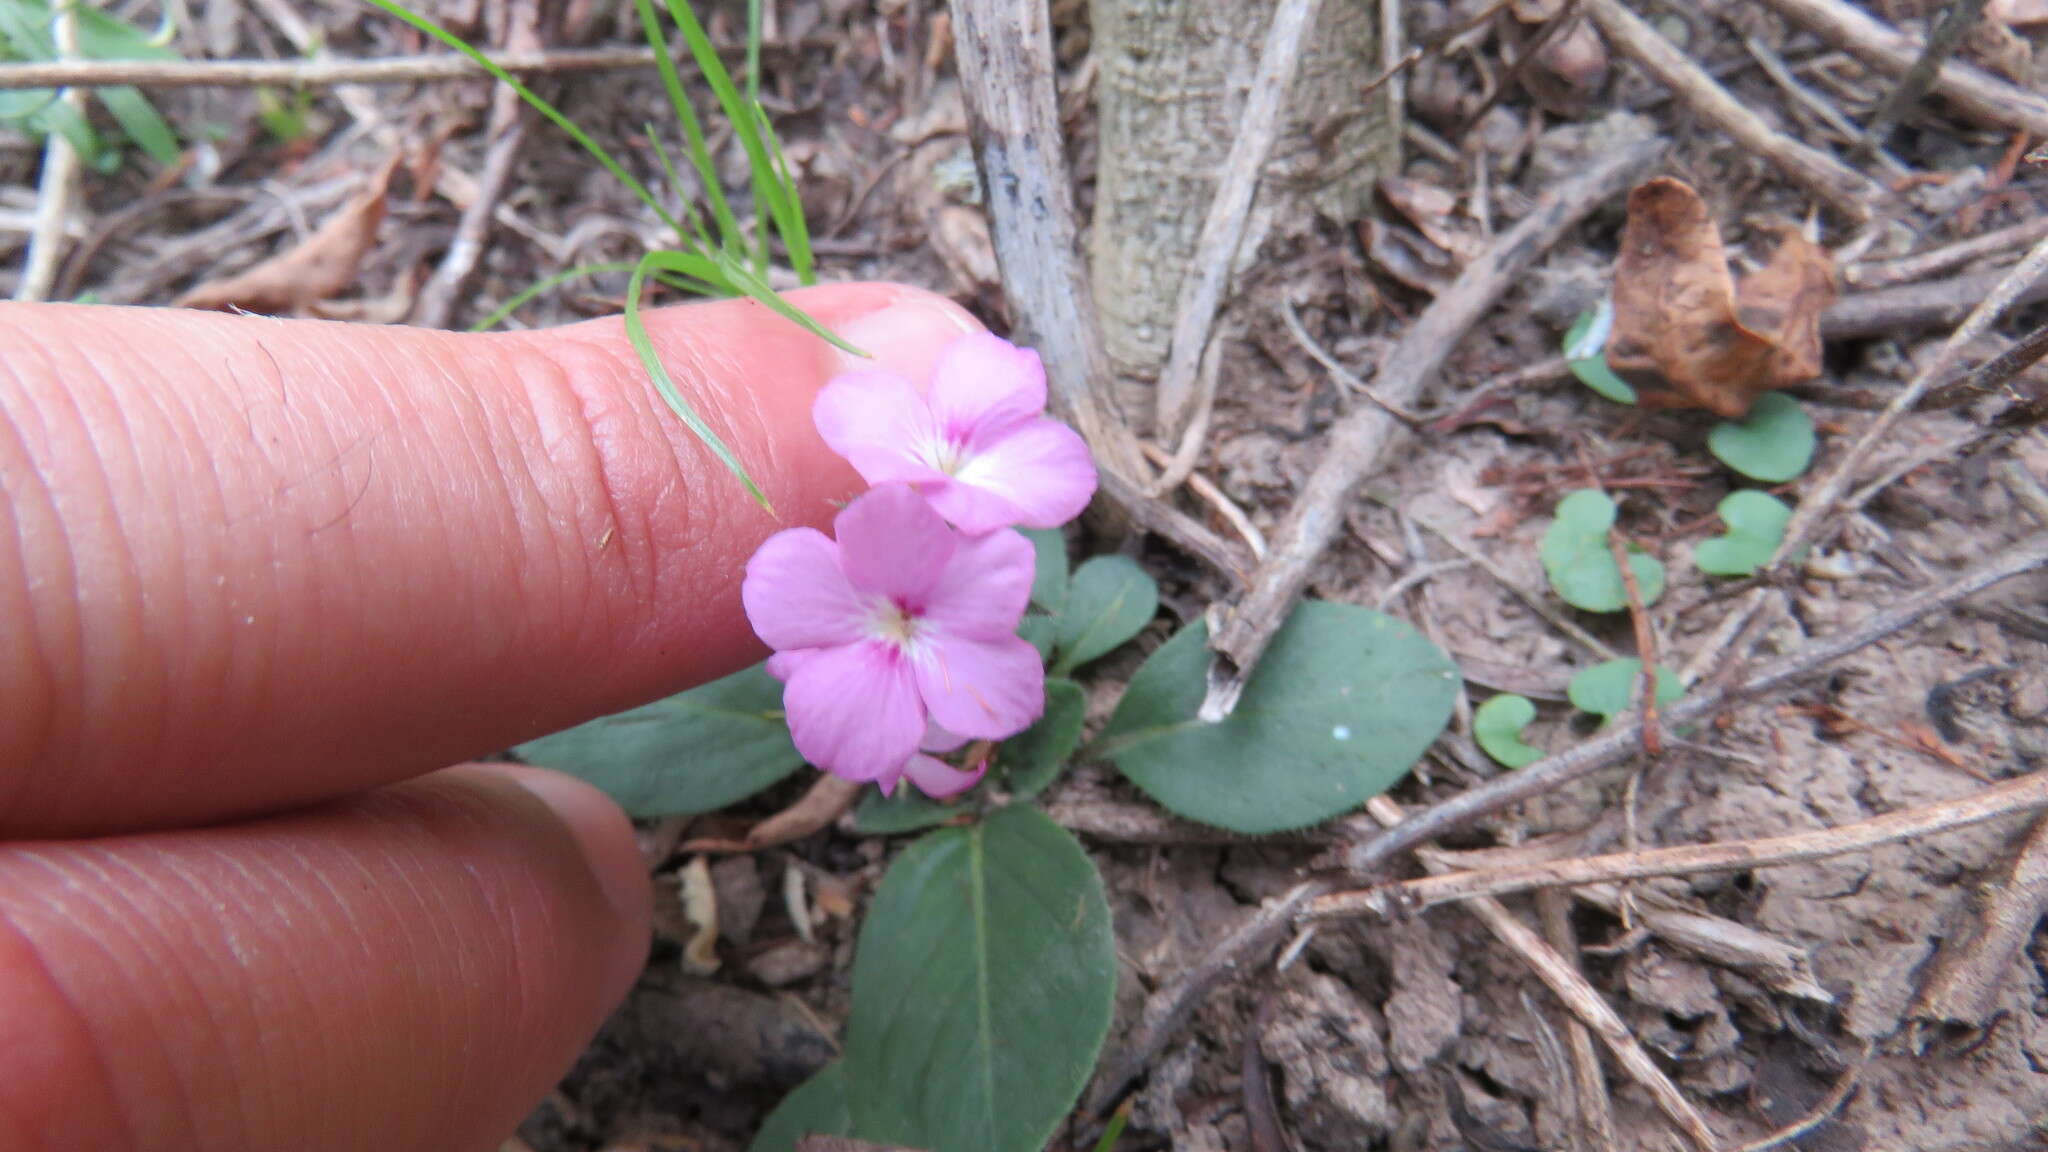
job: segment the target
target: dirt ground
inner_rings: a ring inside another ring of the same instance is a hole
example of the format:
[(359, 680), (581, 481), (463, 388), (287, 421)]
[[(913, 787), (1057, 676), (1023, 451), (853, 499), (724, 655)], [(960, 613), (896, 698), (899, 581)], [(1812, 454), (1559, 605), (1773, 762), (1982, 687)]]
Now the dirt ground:
[[(1731, 1149), (1796, 1121), (1855, 1076), (1840, 1112), (1780, 1145), (1814, 1151), (2048, 1149), (2048, 943), (2038, 933), (2001, 979), (1991, 1026), (1942, 1032), (1920, 1053), (1904, 1023), (1931, 958), (2026, 830), (2008, 819), (1819, 862), (1648, 883), (1567, 906), (1585, 973)], [(1317, 567), (1312, 595), (1384, 608), (1422, 624), (1464, 667), (1472, 700), (1515, 690), (1543, 706), (1529, 740), (1555, 750), (1590, 731), (1553, 703), (1590, 654), (1509, 590), (1545, 588), (1536, 545), (1556, 499), (1596, 478), (1622, 501), (1624, 529), (1662, 555), (1673, 580), (1651, 617), (1664, 662), (1682, 668), (1735, 602), (1689, 562), (1733, 478), (1706, 453), (1703, 413), (1646, 414), (1601, 400), (1552, 366), (1562, 328), (1605, 291), (1623, 218), (1618, 199), (1580, 226), (1454, 353), (1415, 438), (1349, 507), (1348, 533)], [(1317, 224), (1268, 249), (1233, 291), (1221, 401), (1200, 469), (1267, 534), (1276, 529), (1348, 398), (1285, 320), (1359, 375), (1475, 251), (1602, 145), (1591, 124), (1632, 109), (1673, 142), (1662, 169), (1700, 188), (1739, 263), (1761, 261), (1778, 226), (1814, 218), (1812, 201), (1753, 153), (1719, 135), (1597, 39), (1554, 66), (1504, 70), (1532, 29), (1500, 10), (1409, 73), (1405, 181), (1364, 230)], [(1399, 921), (1325, 924), (1280, 976), (1268, 968), (1211, 996), (1149, 1071), (1119, 1149), (1272, 1149), (1269, 1118), (1301, 1149), (1546, 1149), (1572, 1146), (1568, 1018), (1517, 957), (1457, 906)], [(1604, 773), (1485, 822), (1445, 846), (1474, 851), (1565, 836), (1573, 855), (1818, 830), (1949, 797), (2048, 765), (2048, 579), (2019, 579), (1672, 741), (1662, 757)], [(517, 1137), (532, 1150), (739, 1150), (780, 1094), (831, 1058), (844, 1015), (858, 913), (892, 846), (832, 829), (786, 849), (716, 862), (724, 963), (710, 979), (683, 974), (676, 824), (644, 830), (662, 896), (660, 933), (642, 986)], [(326, 314), (402, 322), (453, 234), (459, 208), (432, 189), (436, 170), (482, 170), (489, 85), (465, 82), (313, 96), (292, 140), (263, 128), (250, 89), (167, 90), (157, 105), (198, 142), (188, 171), (150, 183), (132, 166), (85, 181), (89, 219), (57, 294), (160, 305), (306, 237), (360, 189), (364, 170), (403, 156), (381, 231)], [(891, 278), (944, 290), (1002, 329), (1007, 323), (939, 6), (922, 0), (781, 0), (765, 56), (765, 98), (800, 178), (825, 279)], [(2038, 529), (1990, 472), (1999, 457), (2048, 477), (2048, 434), (2035, 428), (1992, 455), (1940, 453), (1977, 425), (1959, 410), (1909, 416), (1867, 473), (1930, 456), (1871, 502), (1803, 568), (1790, 614), (1770, 625), (1759, 658), (1847, 628), (1901, 596)], [(1123, 835), (1104, 817), (1143, 799), (1106, 767), (1080, 766), (1049, 797), (1054, 810), (1083, 824), (1112, 896), (1122, 965), (1115, 1047), (1148, 993), (1182, 972), (1253, 907), (1303, 878), (1331, 835), (1241, 844), (1165, 822)], [(2026, 141), (1932, 103), (1907, 116), (1875, 175), (1907, 189), (1910, 212), (1866, 231), (1820, 217), (1823, 239), (1857, 272), (2042, 216), (2048, 169), (2014, 163)], [(629, 259), (657, 235), (655, 221), (557, 135), (535, 127), (523, 143), (481, 260), (448, 322), (465, 326), (542, 275), (591, 261)], [(1891, 83), (1747, 0), (1637, 6), (1778, 129), (1847, 153), (1828, 112), (1859, 124)], [(1823, 378), (1799, 392), (1820, 428), (1823, 470), (1946, 336), (1954, 318), (1898, 321), (1880, 335), (1830, 341)], [(572, 115), (654, 178), (640, 124), (665, 119), (652, 73), (542, 82)], [(268, 6), (216, 0), (178, 34), (188, 56), (293, 58), (298, 52)], [(1644, 907), (1710, 914), (1803, 957), (1804, 981), (1747, 967), (1647, 927)], [(1132, 553), (1160, 578), (1168, 611), (1137, 647), (1148, 650), (1225, 589), (1168, 545), (1096, 535), (1092, 547)], [(1083, 212), (1093, 153), (1085, 4), (1054, 3)], [(419, 52), (421, 44), (349, 3), (303, 1), (298, 10), (334, 54)], [(1394, 796), (1420, 807), (1495, 771), (1453, 732)], [(1642, 1089), (1607, 1065), (1622, 1148), (1684, 1148)], [(634, 43), (629, 6), (576, 3), (547, 31), (550, 45)], [(544, 295), (516, 320), (533, 326), (617, 311), (623, 275)], [(0, 214), (33, 209), (37, 149), (0, 127)], [(2011, 33), (1964, 49), (2037, 90), (2043, 74)], [(1093, 672), (1090, 720), (1099, 724), (1143, 652), (1133, 648)], [(1409, 4), (1409, 37), (1423, 44), (1486, 4)], [(438, 15), (489, 41), (498, 8), (485, 0), (439, 0)], [(792, 800), (800, 781), (688, 830), (743, 824)], [(11, 292), (23, 235), (0, 227), (0, 292)], [(2012, 261), (2025, 244), (1903, 284), (1929, 283)], [(1620, 649), (1633, 645), (1625, 615), (1577, 621)], [(1875, 15), (1918, 27), (1910, 2), (1874, 0)], [(735, 44), (739, 6), (718, 5), (713, 35)], [(716, 140), (736, 186), (745, 174), (738, 147)], [(802, 934), (791, 914), (793, 885), (816, 924)], [(1472, 564), (1449, 540), (1480, 551), (1501, 573)], [(1534, 924), (1535, 901), (1510, 896), (1508, 906)]]

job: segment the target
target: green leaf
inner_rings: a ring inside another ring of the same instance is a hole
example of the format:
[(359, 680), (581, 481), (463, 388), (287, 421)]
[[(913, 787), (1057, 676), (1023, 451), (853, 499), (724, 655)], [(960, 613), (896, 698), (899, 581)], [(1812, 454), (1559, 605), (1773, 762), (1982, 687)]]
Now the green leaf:
[(1037, 649), (1042, 660), (1049, 661), (1052, 657), (1057, 637), (1058, 623), (1053, 617), (1036, 614), (1027, 614), (1019, 621), (1018, 634)]
[(1731, 493), (1720, 502), (1716, 510), (1729, 530), (1723, 535), (1703, 542), (1695, 549), (1695, 562), (1703, 572), (1724, 576), (1750, 576), (1767, 563), (1782, 541), (1793, 510), (1772, 495), (1758, 491), (1744, 490)]
[(1613, 307), (1610, 299), (1603, 299), (1597, 307), (1581, 314), (1564, 336), (1562, 349), (1568, 368), (1577, 379), (1599, 394), (1618, 403), (1633, 405), (1637, 403), (1635, 389), (1612, 370), (1603, 353), (1613, 325)]
[(1789, 395), (1768, 392), (1757, 399), (1747, 418), (1741, 422), (1720, 422), (1709, 432), (1708, 449), (1727, 466), (1747, 477), (1764, 483), (1781, 483), (1795, 478), (1805, 471), (1813, 457), (1817, 443), (1813, 423), (1800, 404)]
[(623, 312), (623, 321), (628, 340), (663, 400), (691, 431), (739, 480), (750, 496), (764, 509), (773, 513), (772, 505), (730, 448), (700, 416), (682, 395), (662, 363), (647, 333), (641, 314), (641, 301), (646, 279), (651, 271), (659, 269), (704, 279), (706, 268), (715, 273), (715, 265), (706, 257), (681, 252), (651, 251), (641, 256), (630, 277)]
[[(1049, 679), (1046, 684), (1046, 712), (1033, 726), (1002, 743), (996, 755), (995, 781), (1016, 802), (1033, 798), (1050, 785), (1078, 745), (1085, 714), (1086, 695), (1078, 684), (1066, 679)], [(936, 826), (977, 807), (975, 801), (986, 793), (989, 781), (963, 796), (940, 802), (922, 794), (914, 786), (902, 785), (888, 798), (873, 790), (863, 796), (854, 814), (855, 832), (864, 835), (896, 835)]]
[(588, 276), (613, 273), (630, 274), (636, 266), (632, 263), (614, 262), (590, 264), (568, 269), (543, 278), (508, 299), (496, 309), (471, 327), (470, 332), (486, 331), (497, 326), (528, 302), (542, 294), (562, 285)]
[(894, 862), (879, 887), (861, 933), (852, 979), (852, 1001), (843, 1060), (854, 1131), (864, 1139), (944, 1152), (1039, 1152), (1078, 1098), (1108, 1031), (1116, 978), (1115, 946), (1101, 880), (1078, 841), (1034, 808), (1013, 805), (974, 827), (941, 829), (916, 842)]
[(760, 665), (654, 703), (521, 744), (513, 750), (528, 763), (565, 771), (598, 786), (635, 817), (649, 818), (709, 811), (727, 806), (781, 780), (804, 763), (789, 738), (782, 712), (782, 686)]
[[(1617, 612), (1628, 608), (1627, 593), (1619, 566), (1614, 561), (1607, 537), (1617, 517), (1614, 502), (1598, 490), (1586, 489), (1568, 494), (1558, 505), (1555, 522), (1546, 531), (1540, 543), (1540, 556), (1551, 585), (1561, 598), (1575, 607), (1591, 612)], [(1631, 543), (1629, 559), (1645, 606), (1656, 603), (1664, 589), (1664, 568), (1659, 561)]]
[(847, 1098), (846, 1076), (843, 1063), (835, 1060), (787, 1095), (768, 1116), (749, 1147), (747, 1152), (794, 1152), (796, 1141), (808, 1135), (849, 1136), (853, 1130)]
[[(1567, 695), (1573, 705), (1583, 711), (1602, 716), (1607, 720), (1627, 711), (1641, 673), (1641, 660), (1632, 657), (1612, 660), (1583, 669), (1574, 676), (1567, 687)], [(1655, 669), (1657, 701), (1661, 706), (1683, 696), (1683, 686), (1670, 670), (1660, 666)]]
[(1157, 582), (1136, 563), (1122, 556), (1103, 556), (1087, 561), (1075, 572), (1058, 619), (1057, 659), (1052, 668), (1054, 675), (1066, 673), (1118, 647), (1141, 631), (1158, 609)]
[(1054, 615), (1059, 614), (1064, 605), (1069, 579), (1069, 564), (1064, 536), (1060, 529), (1024, 529), (1023, 534), (1032, 542), (1036, 555), (1031, 603)]
[(1192, 623), (1151, 656), (1132, 679), (1114, 715), (1087, 755), (1106, 757), (1145, 792), (1178, 815), (1235, 831), (1260, 834), (1306, 826), (1344, 812), (1387, 789), (1411, 768), (1448, 722), (1457, 688), (1457, 672), (1446, 655), (1409, 626), (1384, 614), (1349, 605), (1312, 601), (1298, 605), (1258, 664), (1232, 713), (1220, 722), (1205, 722), (1197, 714), (1205, 695), (1209, 660), (1206, 624)]
[(138, 89), (130, 87), (98, 89), (96, 96), (131, 140), (158, 164), (170, 167), (181, 159), (182, 150), (172, 129)]
[(1495, 761), (1511, 769), (1521, 768), (1545, 757), (1543, 751), (1524, 742), (1520, 733), (1535, 717), (1536, 711), (1533, 703), (1525, 697), (1514, 694), (1500, 694), (1487, 699), (1473, 713), (1473, 735), (1480, 748)]

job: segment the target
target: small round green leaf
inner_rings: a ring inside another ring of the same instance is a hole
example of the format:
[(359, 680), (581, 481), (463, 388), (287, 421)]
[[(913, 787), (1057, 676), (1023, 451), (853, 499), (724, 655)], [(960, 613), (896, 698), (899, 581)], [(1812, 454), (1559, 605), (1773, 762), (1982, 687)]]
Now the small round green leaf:
[(808, 1135), (847, 1136), (852, 1134), (852, 1123), (847, 1102), (845, 1073), (842, 1062), (834, 1061), (790, 1092), (768, 1116), (749, 1147), (747, 1152), (794, 1152), (797, 1141)]
[[(1538, 551), (1552, 587), (1567, 603), (1586, 611), (1607, 613), (1625, 610), (1628, 605), (1627, 590), (1607, 538), (1616, 518), (1616, 507), (1610, 498), (1595, 489), (1584, 489), (1568, 494), (1558, 505), (1555, 522), (1545, 531)], [(1656, 602), (1664, 589), (1665, 574), (1661, 563), (1634, 544), (1629, 545), (1629, 560), (1645, 607)]]
[(1086, 562), (1075, 572), (1058, 618), (1057, 657), (1051, 671), (1062, 676), (1123, 644), (1143, 629), (1157, 610), (1158, 597), (1156, 581), (1133, 561), (1123, 556), (1099, 556)]
[(1567, 332), (1563, 342), (1563, 351), (1568, 368), (1577, 379), (1602, 396), (1618, 403), (1633, 405), (1638, 402), (1634, 388), (1615, 373), (1606, 361), (1604, 350), (1614, 322), (1612, 301), (1604, 298), (1596, 308), (1582, 313)]
[[(1641, 661), (1636, 658), (1620, 658), (1585, 668), (1575, 675), (1567, 687), (1567, 695), (1571, 703), (1580, 710), (1599, 715), (1608, 720), (1627, 711), (1641, 673)], [(1657, 703), (1666, 704), (1683, 696), (1683, 686), (1670, 670), (1660, 666), (1655, 669)]]
[(1052, 657), (1057, 640), (1058, 623), (1053, 617), (1033, 613), (1025, 615), (1020, 621), (1017, 631), (1019, 636), (1034, 646), (1042, 660), (1049, 661)]
[(758, 666), (639, 708), (603, 718), (517, 746), (513, 751), (525, 762), (570, 773), (605, 791), (633, 817), (648, 818), (712, 811), (730, 805), (781, 780), (804, 763), (791, 742), (782, 711), (782, 685)]
[(1797, 477), (1807, 469), (1815, 452), (1816, 438), (1812, 420), (1794, 398), (1774, 391), (1758, 398), (1745, 421), (1719, 423), (1709, 432), (1708, 447), (1718, 459), (1741, 475), (1766, 483), (1781, 483)]
[(1543, 758), (1546, 753), (1526, 743), (1521, 739), (1521, 732), (1535, 717), (1536, 711), (1532, 702), (1523, 696), (1512, 694), (1500, 694), (1489, 698), (1476, 709), (1473, 715), (1473, 735), (1480, 748), (1495, 761), (1509, 768), (1520, 768)]
[(1252, 835), (1303, 827), (1342, 813), (1387, 789), (1410, 769), (1447, 723), (1457, 688), (1457, 673), (1447, 655), (1407, 625), (1385, 614), (1350, 605), (1312, 601), (1299, 604), (1259, 662), (1231, 715), (1214, 724), (1199, 718), (1210, 660), (1204, 623), (1191, 624), (1153, 654), (1132, 678), (1115, 713), (1093, 748), (1157, 801), (1181, 816)]
[(975, 827), (938, 829), (916, 842), (889, 867), (860, 932), (844, 1057), (853, 1130), (863, 1139), (941, 1152), (1039, 1152), (1078, 1099), (1108, 1031), (1116, 980), (1115, 945), (1101, 879), (1078, 841), (1036, 809), (1012, 805)]
[(1782, 541), (1793, 510), (1776, 498), (1760, 491), (1744, 490), (1732, 493), (1721, 501), (1716, 510), (1729, 530), (1723, 535), (1703, 542), (1695, 549), (1695, 562), (1701, 570), (1714, 575), (1733, 576), (1751, 576), (1768, 561)]

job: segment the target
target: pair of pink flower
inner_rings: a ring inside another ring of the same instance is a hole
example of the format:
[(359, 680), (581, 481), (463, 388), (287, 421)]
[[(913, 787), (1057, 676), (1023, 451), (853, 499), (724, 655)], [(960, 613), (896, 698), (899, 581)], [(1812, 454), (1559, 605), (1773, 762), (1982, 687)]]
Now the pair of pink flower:
[(787, 529), (764, 542), (747, 564), (742, 598), (753, 628), (775, 652), (766, 667), (785, 683), (784, 708), (796, 748), (815, 766), (848, 779), (876, 782), (887, 795), (904, 776), (932, 797), (952, 796), (978, 782), (983, 768), (963, 772), (925, 753), (951, 751), (971, 739), (1001, 739), (1024, 730), (1044, 711), (1044, 670), (1036, 649), (1015, 634), (1032, 586), (1035, 550), (1014, 526), (1053, 528), (1079, 514), (1095, 491), (1096, 475), (1087, 446), (1073, 430), (1044, 416), (1046, 383), (1038, 355), (986, 333), (963, 336), (942, 354), (925, 389), (883, 371), (859, 371), (833, 379), (814, 402), (813, 419), (825, 441), (875, 487), (850, 503), (834, 520), (834, 539), (810, 528)]

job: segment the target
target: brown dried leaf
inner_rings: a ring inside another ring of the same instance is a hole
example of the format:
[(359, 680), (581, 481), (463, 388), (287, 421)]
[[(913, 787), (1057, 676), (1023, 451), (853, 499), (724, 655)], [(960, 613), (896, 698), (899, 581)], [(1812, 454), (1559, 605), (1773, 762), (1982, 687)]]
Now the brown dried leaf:
[(264, 313), (305, 312), (317, 303), (337, 295), (354, 283), (361, 260), (373, 245), (384, 215), (390, 184), (402, 158), (394, 155), (374, 174), (368, 186), (326, 220), (311, 236), (301, 243), (238, 274), (197, 285), (172, 302), (175, 307), (202, 309), (239, 309)]
[(1743, 418), (1758, 395), (1816, 378), (1822, 368), (1818, 316), (1834, 297), (1834, 268), (1829, 253), (1789, 230), (1768, 265), (1735, 287), (1717, 229), (1697, 192), (1681, 181), (1664, 177), (1632, 191), (1614, 285), (1615, 325), (1608, 349), (1609, 365), (1636, 389), (1643, 407), (1704, 409), (1730, 419)]
[(719, 930), (718, 901), (710, 871), (707, 857), (700, 855), (693, 858), (679, 873), (684, 914), (693, 931), (685, 946), (683, 958), (684, 971), (692, 975), (703, 976), (717, 971), (720, 965), (716, 947)]
[(687, 841), (680, 847), (683, 852), (710, 852), (714, 853), (756, 851), (793, 842), (823, 829), (851, 808), (864, 785), (828, 774), (821, 774), (811, 788), (791, 806), (755, 824), (742, 840), (703, 838)]

